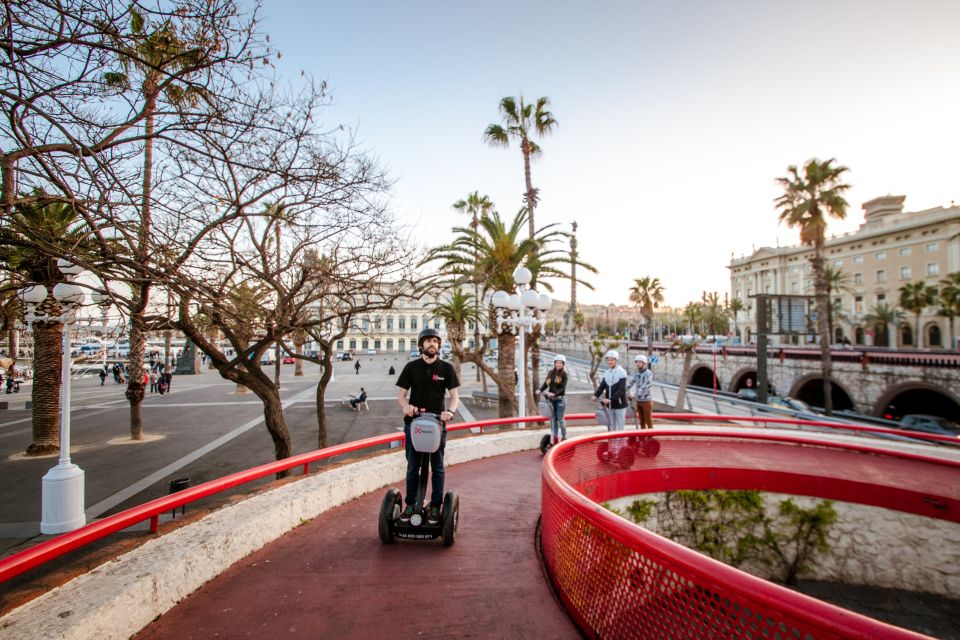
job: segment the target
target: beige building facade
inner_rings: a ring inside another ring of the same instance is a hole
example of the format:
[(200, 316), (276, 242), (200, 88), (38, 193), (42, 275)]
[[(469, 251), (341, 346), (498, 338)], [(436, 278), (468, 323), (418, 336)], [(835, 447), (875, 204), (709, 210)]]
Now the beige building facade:
[[(835, 308), (839, 305), (840, 312), (834, 316), (834, 340), (848, 339), (852, 344), (885, 346), (882, 336), (875, 336), (872, 328), (864, 325), (864, 318), (882, 304), (899, 308), (899, 289), (904, 284), (921, 281), (936, 288), (949, 273), (960, 272), (960, 206), (955, 205), (911, 212), (903, 211), (905, 196), (885, 196), (863, 203), (864, 221), (857, 231), (829, 238), (825, 244), (824, 256), (825, 264), (841, 271), (850, 290), (831, 292)], [(756, 333), (755, 302), (751, 297), (758, 294), (813, 295), (813, 277), (810, 259), (814, 253), (810, 246), (797, 245), (777, 248), (762, 247), (749, 256), (730, 260), (731, 297), (742, 301), (746, 309), (739, 317), (744, 342), (754, 342)], [(914, 315), (905, 311), (903, 321), (890, 329), (889, 346), (950, 347), (949, 319), (937, 314), (937, 305), (924, 309), (920, 317), (920, 336), (914, 335)]]

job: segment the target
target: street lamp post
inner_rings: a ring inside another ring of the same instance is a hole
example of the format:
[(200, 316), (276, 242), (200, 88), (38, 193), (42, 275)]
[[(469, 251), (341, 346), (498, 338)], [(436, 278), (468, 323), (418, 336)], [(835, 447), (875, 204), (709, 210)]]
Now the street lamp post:
[(69, 278), (80, 273), (81, 268), (61, 258), (57, 266), (68, 279), (54, 286), (52, 294), (59, 304), (61, 311), (60, 315), (37, 315), (38, 308), (50, 295), (45, 286), (36, 285), (23, 289), (20, 293), (25, 309), (25, 319), (29, 331), (33, 322), (62, 322), (62, 337), (63, 353), (61, 375), (61, 405), (60, 450), (58, 463), (42, 477), (41, 534), (59, 534), (77, 529), (86, 523), (84, 508), (84, 471), (70, 461), (71, 346), (69, 328), (76, 320), (76, 312), (84, 301), (85, 293), (83, 288), (71, 282)]
[[(552, 301), (549, 295), (538, 293), (535, 289), (527, 287), (532, 279), (531, 270), (520, 266), (512, 274), (519, 293), (510, 294), (501, 290), (494, 293), (492, 299), (495, 309), (498, 332), (502, 333), (505, 326), (518, 337), (517, 380), (519, 389), (519, 416), (524, 417), (526, 413), (525, 393), (526, 389), (526, 369), (524, 361), (525, 345), (525, 333), (535, 326), (545, 327), (547, 311), (551, 308)], [(524, 424), (520, 423), (520, 428), (524, 428)]]

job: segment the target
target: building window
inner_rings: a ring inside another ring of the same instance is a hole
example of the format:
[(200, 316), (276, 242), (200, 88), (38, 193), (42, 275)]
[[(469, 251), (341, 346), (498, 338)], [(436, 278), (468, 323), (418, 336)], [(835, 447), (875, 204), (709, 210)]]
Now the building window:
[(900, 280), (907, 280), (911, 279), (912, 275), (912, 270), (910, 266), (904, 266), (900, 268)]
[(386, 323), (386, 329), (388, 332), (393, 331), (393, 318), (392, 316), (387, 318)]
[(882, 293), (880, 293), (876, 295), (876, 301), (877, 305), (879, 305), (885, 303), (886, 299), (886, 294)]
[(386, 350), (388, 351), (392, 351), (393, 349), (393, 339), (389, 337), (386, 341)]
[(907, 256), (911, 255), (912, 251), (911, 247), (903, 247), (899, 249), (899, 255), (902, 256)]
[(343, 350), (344, 346), (344, 340), (338, 340), (336, 343), (336, 349), (339, 350)]
[(411, 315), (410, 320), (410, 330), (412, 331), (416, 331), (417, 329), (417, 318)]
[(361, 348), (365, 350), (369, 348), (369, 340), (365, 338), (366, 339), (362, 339), (361, 344)]
[(362, 321), (362, 330), (365, 332), (369, 331), (370, 327), (370, 322), (368, 318), (364, 318)]
[(934, 252), (938, 250), (938, 242), (931, 242), (926, 244), (925, 248), (926, 252)]
[(876, 283), (880, 284), (886, 282), (886, 277), (885, 270), (877, 270), (876, 273)]
[(435, 318), (434, 321), (433, 325), (435, 329), (439, 329), (440, 327), (441, 320), (439, 318)]
[(863, 296), (855, 296), (854, 303), (854, 311), (858, 313), (863, 312)]
[(863, 274), (861, 273), (855, 273), (854, 276), (854, 285), (862, 285), (863, 283)]
[(885, 260), (886, 256), (886, 252), (884, 251), (879, 251), (875, 253), (875, 259), (879, 261)]
[(939, 276), (939, 263), (927, 263), (926, 270), (927, 276)]
[(791, 292), (795, 293), (799, 292), (799, 283), (795, 281), (791, 281)]
[(377, 332), (381, 331), (382, 327), (382, 321), (380, 317), (377, 317), (374, 322), (374, 327)]
[(862, 264), (864, 260), (863, 256), (854, 256), (852, 259), (853, 264)]
[(400, 331), (404, 331), (406, 327), (406, 318), (402, 316), (398, 318), (398, 330)]
[(356, 349), (357, 345), (357, 343), (356, 339), (350, 339), (349, 344), (349, 348), (352, 350)]
[(405, 351), (406, 346), (406, 342), (404, 338), (400, 338), (398, 341), (398, 351), (402, 352)]
[(381, 345), (381, 340), (377, 339), (375, 339), (374, 342), (374, 349), (379, 350), (382, 348)]

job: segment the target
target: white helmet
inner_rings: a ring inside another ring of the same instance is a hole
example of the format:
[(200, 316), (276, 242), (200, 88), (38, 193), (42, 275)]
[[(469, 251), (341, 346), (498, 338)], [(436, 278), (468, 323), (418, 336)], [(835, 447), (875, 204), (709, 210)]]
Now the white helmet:
[(635, 363), (643, 363), (645, 366), (648, 362), (648, 358), (644, 355), (637, 355), (634, 360)]
[(554, 357), (553, 362), (555, 363), (559, 361), (560, 362), (566, 363), (566, 359), (564, 355), (562, 354), (556, 354)]
[(607, 351), (604, 357), (607, 358), (612, 358), (618, 360), (619, 360), (619, 353), (615, 350), (610, 349), (612, 350)]

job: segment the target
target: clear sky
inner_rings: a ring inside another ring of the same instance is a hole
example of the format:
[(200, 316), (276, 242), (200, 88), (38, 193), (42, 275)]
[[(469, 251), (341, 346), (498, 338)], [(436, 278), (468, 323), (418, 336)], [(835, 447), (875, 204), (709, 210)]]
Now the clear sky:
[[(536, 224), (579, 222), (580, 257), (598, 268), (593, 292), (580, 289), (580, 302), (624, 304), (633, 279), (651, 274), (665, 284), (667, 303), (680, 306), (708, 291), (729, 291), (728, 261), (765, 245), (797, 244), (798, 232), (777, 224), (775, 178), (810, 158), (831, 158), (850, 168), (849, 218), (829, 224), (828, 234), (855, 230), (862, 221), (861, 202), (886, 194), (906, 195), (908, 211), (960, 201), (960, 0), (649, 1), (489, 0), (482, 2), (356, 0), (310, 3), (264, 0), (264, 29), (282, 53), (279, 70), (295, 82), (301, 69), (331, 84), (336, 105), (327, 112), (327, 124), (347, 124), (396, 180), (391, 205), (398, 218), (416, 228), (426, 244), (449, 240), (451, 227), (466, 222), (450, 205), (474, 190), (487, 194), (506, 218), (521, 207), (523, 168), (519, 148), (490, 148), (480, 140), (486, 125), (499, 122), (498, 103), (503, 96), (549, 97), (560, 128), (540, 143), (545, 153), (533, 166), (533, 182), (542, 194)], [(569, 299), (569, 286), (562, 282), (556, 297)]]

